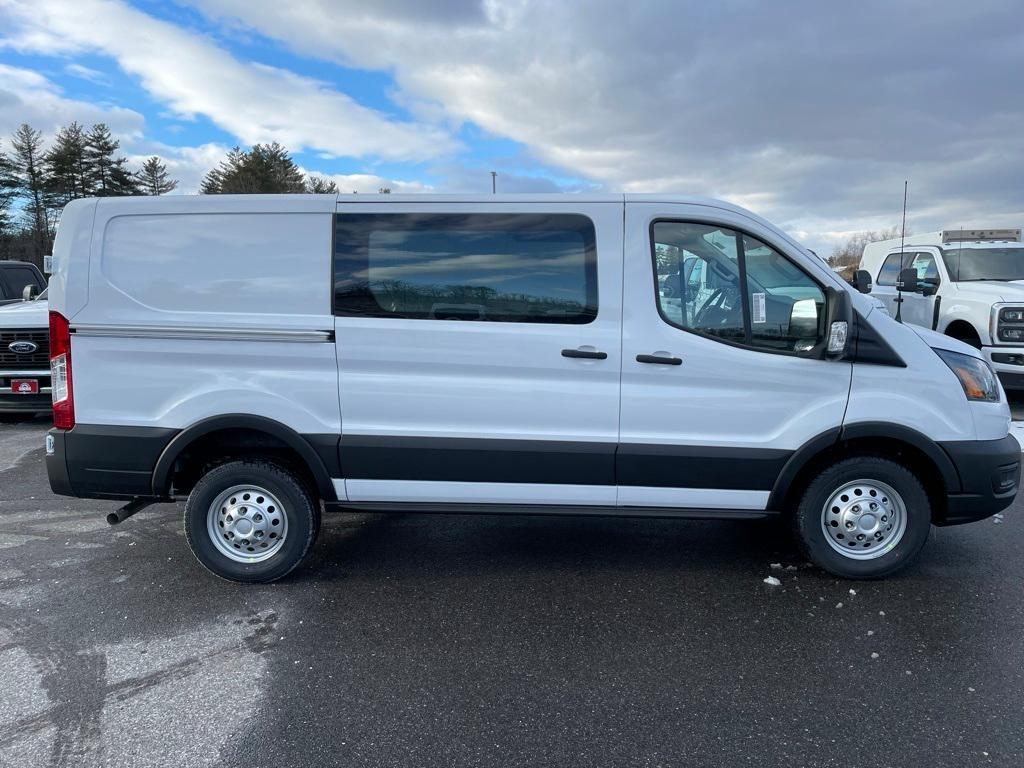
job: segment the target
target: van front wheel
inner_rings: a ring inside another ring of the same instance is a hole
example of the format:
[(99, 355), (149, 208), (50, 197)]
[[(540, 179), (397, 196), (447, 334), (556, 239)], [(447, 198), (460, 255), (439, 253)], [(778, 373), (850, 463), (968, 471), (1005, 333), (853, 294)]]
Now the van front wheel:
[(277, 464), (259, 460), (240, 460), (223, 464), (210, 471), (197, 482), (187, 500), (184, 514), (185, 534), (193, 553), (203, 566), (219, 577), (239, 582), (266, 583), (282, 578), (297, 567), (311, 548), (319, 528), (319, 507), (304, 483), (295, 473)]
[(916, 558), (926, 542), (931, 527), (931, 508), (928, 497), (918, 478), (905, 467), (889, 459), (876, 456), (861, 456), (841, 460), (820, 472), (811, 482), (799, 503), (793, 518), (795, 533), (805, 555), (813, 562), (829, 572), (841, 577), (867, 579), (887, 576), (903, 568)]

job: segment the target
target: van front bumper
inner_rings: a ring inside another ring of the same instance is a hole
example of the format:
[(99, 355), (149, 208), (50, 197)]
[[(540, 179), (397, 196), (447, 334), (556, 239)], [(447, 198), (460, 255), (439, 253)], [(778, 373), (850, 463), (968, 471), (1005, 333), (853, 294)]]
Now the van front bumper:
[(997, 375), (1004, 389), (1008, 391), (1013, 390), (1017, 391), (1024, 390), (1024, 347), (1004, 346), (984, 346), (981, 351), (984, 357), (989, 363)]
[(1016, 495), (1020, 480), (1022, 451), (1020, 443), (1011, 434), (999, 440), (942, 442), (938, 443), (950, 458), (959, 476), (961, 492), (949, 494), (945, 513), (934, 521), (939, 525), (952, 525), (966, 523), (987, 518), (1011, 505)]

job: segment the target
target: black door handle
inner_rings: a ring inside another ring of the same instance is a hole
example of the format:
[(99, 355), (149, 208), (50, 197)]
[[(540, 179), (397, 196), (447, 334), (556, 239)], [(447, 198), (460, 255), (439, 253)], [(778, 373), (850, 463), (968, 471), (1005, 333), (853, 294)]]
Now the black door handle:
[(599, 351), (593, 351), (577, 349), (563, 349), (561, 352), (562, 356), (570, 358), (597, 359), (603, 360), (607, 358), (607, 353)]
[(637, 362), (644, 363), (670, 365), (682, 365), (682, 359), (677, 357), (667, 357), (655, 355), (641, 354), (636, 356)]

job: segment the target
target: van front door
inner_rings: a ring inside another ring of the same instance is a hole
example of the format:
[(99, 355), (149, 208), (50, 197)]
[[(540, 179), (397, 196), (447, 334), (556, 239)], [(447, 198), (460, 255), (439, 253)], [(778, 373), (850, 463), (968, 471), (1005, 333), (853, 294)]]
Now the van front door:
[[(617, 460), (618, 504), (625, 506), (764, 511), (774, 482), (791, 454), (807, 442), (841, 426), (852, 375), (852, 365), (799, 356), (825, 337), (825, 277), (809, 259), (787, 256), (771, 231), (740, 213), (708, 206), (627, 203), (626, 218), (621, 435)], [(666, 296), (653, 275), (678, 271), (700, 278), (680, 281), (682, 295)]]
[(340, 495), (350, 501), (391, 503), (615, 505), (614, 456), (618, 436), (622, 270), (622, 203), (463, 203), (341, 203), (335, 226), (335, 324), (342, 420)]

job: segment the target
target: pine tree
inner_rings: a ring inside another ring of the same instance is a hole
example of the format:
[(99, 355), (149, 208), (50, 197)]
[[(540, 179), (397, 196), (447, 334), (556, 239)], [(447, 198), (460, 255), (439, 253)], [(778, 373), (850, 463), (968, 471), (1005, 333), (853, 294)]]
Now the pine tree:
[(10, 213), (10, 207), (17, 193), (18, 183), (15, 172), (15, 166), (13, 161), (0, 147), (0, 238), (5, 238), (12, 234), (14, 223)]
[(235, 146), (229, 153), (228, 157), (206, 175), (201, 184), (201, 192), (205, 194), (297, 193), (305, 193), (309, 187), (306, 179), (285, 148), (275, 142), (271, 144), (256, 144), (247, 152)]
[(71, 200), (89, 196), (92, 192), (90, 181), (90, 169), (86, 154), (86, 138), (82, 126), (73, 121), (69, 126), (61, 128), (54, 137), (53, 145), (44, 157), (47, 189), (54, 202), (62, 206)]
[(337, 185), (334, 181), (321, 176), (313, 175), (309, 175), (307, 183), (307, 191), (312, 194), (338, 194), (338, 189)]
[(42, 133), (23, 123), (17, 130), (11, 139), (13, 168), (17, 195), (25, 200), (22, 210), (22, 215), (31, 234), (33, 243), (33, 260), (38, 264), (42, 264), (42, 256), (49, 252), (52, 237), (50, 209), (50, 196), (47, 190), (43, 151), (43, 142)]
[(175, 189), (179, 181), (169, 178), (166, 166), (157, 156), (152, 156), (146, 160), (141, 169), (136, 175), (137, 182), (143, 194), (156, 196), (165, 194)]
[(108, 126), (101, 123), (93, 126), (85, 138), (85, 154), (89, 176), (92, 186), (92, 194), (96, 196), (117, 196), (138, 194), (139, 190), (135, 177), (126, 167), (127, 159), (115, 155), (120, 145), (113, 137)]

